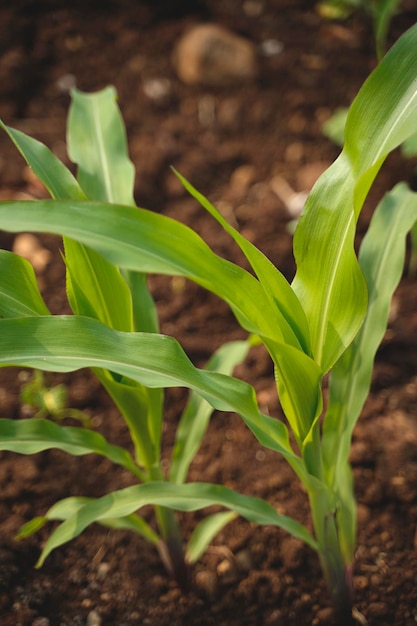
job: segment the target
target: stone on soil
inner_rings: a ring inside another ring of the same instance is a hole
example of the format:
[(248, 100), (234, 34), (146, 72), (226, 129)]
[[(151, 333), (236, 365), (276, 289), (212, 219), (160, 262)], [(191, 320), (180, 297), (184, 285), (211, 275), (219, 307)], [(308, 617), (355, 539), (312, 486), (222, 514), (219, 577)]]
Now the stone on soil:
[(233, 33), (227, 29), (215, 24), (197, 25), (186, 33), (179, 42), (174, 59), (178, 76), (184, 83), (192, 85), (197, 84), (214, 87), (230, 86), (251, 80), (256, 76), (257, 70), (256, 50), (253, 44), (246, 39)]

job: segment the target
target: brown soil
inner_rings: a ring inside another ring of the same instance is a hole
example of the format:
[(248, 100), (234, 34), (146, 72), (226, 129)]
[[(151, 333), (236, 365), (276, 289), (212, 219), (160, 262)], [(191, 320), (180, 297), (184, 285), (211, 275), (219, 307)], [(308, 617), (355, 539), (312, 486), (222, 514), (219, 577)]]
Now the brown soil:
[[(321, 20), (309, 1), (286, 0), (201, 2), (82, 1), (18, 0), (0, 8), (0, 115), (8, 123), (42, 140), (66, 161), (64, 142), (68, 95), (62, 87), (72, 74), (79, 88), (90, 91), (114, 83), (127, 126), (131, 154), (137, 169), (136, 196), (138, 204), (170, 215), (196, 228), (217, 251), (239, 262), (240, 256), (214, 222), (182, 192), (169, 169), (172, 164), (215, 203), (223, 202), (240, 227), (289, 277), (294, 272), (286, 206), (271, 189), (270, 180), (278, 174), (297, 191), (306, 191), (339, 151), (319, 131), (335, 107), (348, 105), (375, 64), (371, 25), (361, 15), (339, 24)], [(80, 538), (54, 552), (40, 571), (33, 569), (47, 531), (19, 543), (13, 538), (22, 523), (47, 510), (56, 500), (71, 495), (97, 496), (129, 484), (130, 477), (95, 457), (75, 458), (53, 451), (27, 458), (4, 453), (0, 457), (0, 621), (3, 626), (165, 625), (336, 626), (315, 553), (276, 528), (257, 527), (241, 520), (234, 521), (218, 537), (195, 568), (192, 591), (184, 597), (166, 575), (153, 548), (132, 534), (90, 527)], [(417, 287), (415, 277), (404, 277), (395, 299), (390, 326), (377, 357), (372, 390), (353, 439), (352, 457), (359, 508), (359, 535), (354, 579), (355, 607), (363, 622), (375, 626), (409, 626), (417, 621), (417, 557), (416, 546), (417, 498)], [(223, 483), (245, 493), (262, 496), (287, 514), (310, 524), (305, 494), (282, 459), (261, 447), (236, 415), (215, 415), (188, 478)], [(213, 89), (185, 86), (176, 76), (170, 56), (179, 37), (192, 24), (210, 20), (233, 29), (258, 45), (267, 40), (278, 40), (284, 46), (280, 55), (259, 57), (259, 76), (247, 85)], [(177, 336), (194, 362), (201, 365), (223, 341), (243, 336), (227, 308), (197, 287), (154, 276), (152, 286), (160, 311), (162, 332)], [(89, 411), (97, 427), (113, 442), (128, 446), (127, 432), (116, 410), (87, 371), (68, 376), (50, 376), (50, 382), (66, 381), (71, 405)], [(4, 198), (42, 194), (5, 137), (0, 137), (0, 195)], [(40, 244), (51, 251), (51, 261), (37, 272), (45, 298), (55, 314), (67, 311), (58, 239), (40, 236)], [(256, 387), (261, 404), (272, 414), (280, 416), (269, 359), (258, 349), (237, 372)], [(416, 160), (404, 162), (398, 152), (388, 160), (359, 224), (362, 232), (377, 198), (399, 180), (412, 182)], [(25, 373), (15, 370), (2, 370), (0, 380), (1, 417), (17, 418), (27, 414), (17, 397)], [(184, 399), (182, 390), (168, 392), (164, 455), (169, 458), (175, 425)], [(415, 4), (411, 0), (391, 26), (391, 41), (417, 19)], [(162, 99), (150, 99), (143, 86), (152, 79), (168, 79), (169, 91)], [(180, 515), (186, 537), (201, 514)], [(1, 243), (9, 247), (13, 242), (3, 234)]]

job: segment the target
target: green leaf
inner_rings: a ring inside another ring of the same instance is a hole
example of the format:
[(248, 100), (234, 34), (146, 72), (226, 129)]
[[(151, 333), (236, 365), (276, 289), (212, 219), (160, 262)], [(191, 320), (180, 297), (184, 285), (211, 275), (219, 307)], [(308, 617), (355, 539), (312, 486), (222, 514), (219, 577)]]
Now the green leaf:
[(188, 542), (185, 555), (186, 561), (191, 564), (195, 563), (202, 556), (213, 539), (223, 528), (237, 517), (236, 513), (227, 511), (211, 515), (200, 522), (193, 532)]
[[(169, 477), (171, 482), (179, 484), (185, 481), (189, 466), (200, 446), (208, 425), (213, 409), (210, 404), (195, 393), (191, 392), (187, 405), (181, 417), (176, 433), (174, 448), (172, 454)], [(234, 368), (246, 358), (250, 345), (248, 341), (237, 341), (224, 344), (214, 353), (206, 365), (205, 369), (231, 375)]]
[(52, 197), (59, 199), (63, 199), (70, 198), (80, 200), (86, 199), (77, 182), (71, 173), (55, 155), (42, 143), (26, 135), (20, 131), (10, 128), (0, 121), (0, 127), (4, 129), (35, 174), (48, 190)]
[(123, 274), (131, 294), (132, 299), (133, 319), (134, 330), (145, 332), (159, 332), (159, 323), (157, 309), (155, 303), (147, 285), (147, 277), (144, 273), (125, 270)]
[(185, 511), (194, 511), (213, 505), (221, 505), (231, 510), (252, 522), (259, 524), (278, 526), (300, 539), (312, 548), (317, 549), (316, 541), (302, 524), (286, 516), (280, 514), (270, 505), (262, 499), (241, 495), (225, 487), (203, 483), (192, 483), (184, 485), (175, 485), (163, 482), (159, 483), (155, 482), (126, 488), (109, 494), (84, 506), (75, 514), (62, 523), (52, 534), (45, 545), (37, 565), (41, 566), (51, 551), (76, 537), (90, 524), (94, 522), (102, 523), (107, 519), (113, 519), (126, 516), (134, 512), (143, 506), (150, 504)]
[(266, 256), (227, 222), (217, 209), (182, 176), (174, 170), (176, 175), (187, 190), (219, 223), (238, 245), (251, 265), (271, 302), (280, 318), (280, 327), (284, 335), (286, 343), (296, 346), (309, 353), (309, 331), (307, 321), (303, 310), (294, 292), (285, 278)]
[(37, 516), (21, 526), (16, 536), (16, 540), (21, 540), (33, 535), (44, 527), (48, 520), (45, 516)]
[(127, 144), (124, 126), (119, 110), (116, 104), (116, 93), (114, 87), (107, 87), (101, 91), (91, 94), (86, 94), (75, 89), (71, 90), (72, 102), (69, 115), (67, 144), (71, 160), (79, 165), (78, 174), (78, 180), (85, 193), (90, 199), (106, 201), (134, 206), (135, 202), (133, 198), (134, 168), (127, 155)]
[(414, 132), (417, 125), (417, 24), (400, 38), (363, 86), (351, 107), (346, 124), (344, 149), (338, 159), (320, 178), (311, 192), (295, 233), (294, 246), (297, 268), (293, 286), (307, 315), (311, 331), (313, 355), (325, 373), (331, 367), (351, 342), (361, 326), (367, 307), (367, 289), (354, 252), (355, 225), (368, 191), (387, 154)]
[[(127, 153), (127, 145), (124, 127), (116, 101), (115, 89), (109, 87), (97, 93), (85, 94), (75, 89), (71, 91), (72, 99), (68, 122), (67, 141), (70, 158), (78, 167), (78, 179), (89, 199), (134, 205), (133, 195), (134, 169)], [(76, 314), (93, 316), (111, 327), (126, 331), (133, 330), (132, 305), (131, 293), (118, 268), (90, 248), (64, 236), (65, 256), (67, 271), (67, 289), (71, 307)]]
[(94, 453), (104, 457), (112, 462), (125, 468), (139, 478), (144, 479), (142, 474), (127, 451), (123, 448), (108, 443), (102, 435), (86, 429), (74, 427), (64, 427), (45, 419), (28, 419), (18, 420), (0, 419), (0, 450), (5, 450), (21, 454), (34, 454), (46, 450), (55, 448), (76, 456)]
[(401, 146), (401, 150), (404, 157), (411, 158), (417, 156), (417, 131), (405, 140)]
[[(180, 175), (176, 173), (184, 186), (232, 237), (242, 250), (257, 275), (272, 308), (279, 320), (279, 326), (282, 333), (282, 341), (271, 341), (269, 337), (263, 337), (264, 342), (269, 351), (274, 362), (278, 391), (282, 407), (296, 437), (298, 447), (302, 449), (304, 442), (318, 418), (322, 406), (321, 391), (321, 370), (310, 357), (310, 338), (306, 317), (298, 299), (287, 281), (262, 252), (230, 226), (214, 206)], [(300, 393), (299, 384), (303, 380), (303, 393)]]
[(118, 268), (108, 262), (95, 251), (68, 238), (64, 237), (65, 261), (67, 272), (67, 294), (71, 308), (75, 314), (92, 317), (117, 330), (129, 331), (133, 329), (132, 302), (130, 291)]
[(160, 429), (162, 410), (162, 403), (155, 406), (156, 402), (153, 392), (160, 390), (148, 388), (138, 382), (122, 376), (117, 380), (114, 372), (110, 372), (106, 370), (95, 368), (94, 372), (120, 411), (129, 430), (130, 435), (135, 447), (135, 457), (138, 464), (147, 469), (160, 463)]
[(392, 296), (401, 278), (404, 267), (406, 244), (406, 236), (417, 219), (417, 194), (413, 193), (403, 183), (396, 186), (393, 191), (386, 195), (375, 212), (360, 249), (359, 261), (367, 283), (369, 294), (368, 310), (362, 328), (348, 349), (334, 366), (330, 379), (330, 391), (329, 402), (323, 425), (323, 455), (328, 484), (336, 489), (344, 498), (348, 509), (340, 517), (340, 524), (345, 526), (344, 537), (349, 537), (350, 553), (354, 548), (354, 540), (355, 522), (350, 523), (355, 506), (352, 499), (351, 478), (348, 463), (352, 432), (369, 392), (375, 355), (386, 330)]
[(238, 412), (263, 445), (282, 453), (297, 473), (303, 476), (303, 481), (308, 482), (301, 459), (293, 453), (285, 425), (281, 422), (259, 413), (253, 388), (243, 381), (215, 372), (200, 370), (194, 367), (184, 353), (176, 340), (170, 337), (146, 333), (124, 333), (112, 330), (92, 319), (75, 316), (53, 316), (45, 317), (0, 320), (0, 334), (2, 345), (0, 356), (0, 366), (18, 365), (53, 371), (67, 372), (86, 367), (102, 368), (132, 379), (148, 387), (162, 387), (183, 386), (193, 389), (217, 409)]
[(378, 60), (379, 58), (380, 60), (385, 52), (386, 40), (390, 23), (397, 10), (398, 5), (400, 4), (400, 0), (377, 0), (373, 5), (372, 9), (375, 35)]
[(26, 260), (19, 256), (8, 251), (0, 250), (0, 274), (1, 278), (0, 289), (0, 317), (18, 317), (38, 315), (48, 315), (49, 312), (40, 293), (32, 265)]
[[(17, 539), (23, 539), (28, 537), (39, 531), (49, 521), (63, 521), (76, 514), (86, 505), (94, 501), (94, 499), (85, 497), (69, 497), (59, 501), (52, 506), (44, 516), (37, 517), (24, 524), (19, 530), (17, 535)], [(160, 540), (159, 536), (153, 530), (145, 520), (136, 514), (132, 514), (124, 517), (106, 519), (102, 523), (103, 526), (116, 530), (130, 530), (140, 535), (146, 540), (156, 545)]]
[(325, 136), (333, 142), (339, 146), (343, 146), (344, 140), (345, 127), (349, 109), (345, 108), (338, 108), (332, 115), (322, 126), (322, 131)]
[[(309, 357), (292, 345), (286, 345), (277, 310), (258, 281), (251, 274), (214, 254), (198, 235), (187, 227), (164, 216), (140, 209), (87, 202), (81, 204), (70, 202), (38, 201), (34, 212), (31, 202), (0, 202), (0, 227), (12, 231), (20, 229), (60, 233), (92, 247), (109, 261), (125, 269), (146, 272), (156, 272), (184, 276), (209, 289), (229, 303), (244, 328), (262, 337), (273, 358), (278, 374), (279, 391), (283, 408), (300, 442), (306, 437), (321, 408), (320, 392), (321, 368)], [(299, 380), (303, 380), (303, 393), (299, 389)]]
[[(72, 102), (69, 115), (67, 139), (70, 157), (78, 167), (78, 177), (90, 200), (100, 200), (135, 206), (133, 195), (134, 179), (134, 167), (129, 157), (125, 129), (117, 102), (116, 92), (111, 86), (101, 91), (91, 94), (82, 93), (76, 89), (72, 90)], [(110, 297), (106, 298), (108, 308), (113, 302), (120, 310), (129, 312), (132, 305), (136, 331), (158, 332), (158, 326), (154, 303), (146, 284), (146, 275), (126, 270), (124, 277), (129, 286), (133, 303), (126, 304), (122, 287), (114, 280), (100, 281), (101, 289), (106, 291)], [(103, 260), (103, 266), (109, 270), (110, 279), (116, 268), (110, 268)], [(113, 324), (112, 326), (121, 330), (128, 330), (127, 325)], [(83, 290), (90, 295), (90, 284)], [(92, 279), (98, 281), (97, 276), (92, 273)], [(77, 255), (72, 253), (70, 259)], [(77, 274), (85, 275), (83, 271)], [(103, 321), (104, 317), (97, 317)]]
[[(84, 94), (77, 90), (72, 90), (72, 102), (69, 115), (67, 136), (70, 157), (78, 165), (78, 178), (91, 200), (104, 200), (134, 205), (133, 195), (134, 169), (128, 155), (125, 131), (113, 87), (93, 94)], [(145, 283), (141, 284), (140, 275), (133, 272), (126, 272), (123, 277), (119, 268), (89, 247), (68, 237), (64, 237), (68, 297), (73, 311), (77, 314), (93, 317), (118, 330), (129, 331), (150, 329), (137, 327), (138, 321), (148, 322), (144, 317), (143, 308), (148, 305), (154, 314), (154, 305)], [(135, 446), (135, 455), (138, 462), (148, 468), (159, 460), (162, 422), (162, 392), (157, 389), (147, 389), (126, 379), (122, 383), (96, 370), (97, 375), (123, 414)], [(138, 320), (138, 307), (142, 317)]]
[(141, 209), (117, 205), (84, 202), (40, 200), (36, 202), (36, 211), (32, 201), (0, 201), (0, 227), (8, 231), (45, 232), (63, 235), (89, 246), (102, 255), (111, 263), (121, 268), (146, 273), (158, 273), (183, 276), (211, 290), (229, 303), (244, 328), (256, 334), (269, 336), (277, 341), (283, 340), (283, 333), (279, 325), (280, 321), (261, 285), (251, 274), (214, 254), (201, 238), (188, 227), (165, 216)]

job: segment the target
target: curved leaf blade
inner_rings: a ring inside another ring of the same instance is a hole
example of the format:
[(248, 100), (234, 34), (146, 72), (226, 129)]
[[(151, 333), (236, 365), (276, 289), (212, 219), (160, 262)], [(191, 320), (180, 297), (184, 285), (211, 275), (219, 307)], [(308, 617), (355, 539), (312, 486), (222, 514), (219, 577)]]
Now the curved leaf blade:
[(159, 273), (183, 276), (212, 291), (229, 303), (244, 328), (256, 334), (270, 336), (277, 341), (284, 340), (279, 320), (262, 287), (253, 276), (236, 265), (217, 256), (198, 235), (189, 228), (165, 216), (141, 209), (117, 205), (89, 202), (57, 201), (36, 201), (36, 211), (31, 201), (0, 202), (0, 228), (13, 232), (25, 231), (60, 234), (91, 247), (113, 264), (121, 268), (146, 273)]
[(393, 294), (400, 281), (404, 267), (407, 235), (417, 220), (417, 194), (410, 191), (402, 182), (384, 197), (375, 212), (361, 246), (359, 254), (359, 261), (366, 280), (369, 292), (369, 305), (363, 325), (351, 345), (334, 367), (330, 379), (330, 390), (329, 403), (323, 425), (323, 451), (326, 470), (331, 483), (347, 464), (352, 432), (369, 392), (375, 355), (387, 328), (390, 305)]
[(417, 125), (417, 24), (401, 37), (365, 83), (353, 103), (348, 116), (345, 131), (345, 146), (340, 156), (315, 185), (309, 197), (295, 233), (294, 246), (297, 268), (293, 286), (307, 315), (311, 332), (314, 357), (326, 372), (348, 346), (361, 326), (367, 307), (366, 286), (354, 252), (355, 224), (369, 189), (387, 154), (414, 132)]
[(72, 161), (78, 165), (78, 180), (88, 198), (96, 200), (112, 202), (134, 206), (133, 191), (134, 178), (135, 174), (133, 165), (127, 155), (127, 143), (124, 125), (116, 102), (117, 96), (114, 87), (107, 87), (99, 92), (87, 94), (75, 89), (71, 91), (72, 101), (69, 114), (67, 143), (69, 155)]
[[(169, 474), (170, 482), (180, 484), (184, 482), (190, 465), (200, 446), (208, 425), (213, 409), (211, 405), (192, 391), (181, 418), (176, 433)], [(215, 352), (207, 363), (205, 369), (231, 375), (234, 368), (246, 358), (250, 345), (248, 341), (237, 341), (224, 344)]]
[(214, 538), (223, 528), (237, 517), (236, 513), (232, 511), (228, 511), (211, 515), (200, 522), (193, 532), (188, 542), (185, 554), (186, 561), (191, 564), (196, 563), (206, 550), (208, 546)]
[(301, 459), (292, 452), (287, 429), (283, 423), (260, 413), (256, 401), (254, 389), (243, 381), (215, 372), (200, 370), (194, 367), (175, 339), (162, 335), (143, 333), (124, 333), (110, 329), (93, 319), (74, 316), (51, 316), (43, 317), (0, 320), (0, 334), (2, 342), (2, 350), (0, 354), (0, 366), (20, 365), (44, 370), (67, 372), (86, 367), (98, 367), (132, 379), (148, 387), (162, 387), (183, 386), (193, 389), (216, 409), (236, 412), (241, 415), (245, 422), (262, 444), (282, 453), (297, 473), (303, 476), (303, 480), (308, 482)]
[(73, 175), (55, 155), (42, 143), (15, 129), (9, 127), (0, 121), (0, 126), (6, 132), (35, 174), (44, 185), (52, 197), (59, 199), (71, 198), (77, 200), (84, 200), (85, 196)]
[(231, 510), (252, 522), (257, 524), (278, 526), (300, 539), (312, 548), (317, 549), (316, 541), (302, 524), (284, 515), (279, 514), (272, 506), (262, 499), (239, 494), (226, 487), (204, 483), (191, 483), (184, 485), (175, 485), (164, 482), (154, 482), (126, 488), (109, 494), (84, 506), (75, 514), (62, 523), (51, 535), (45, 545), (37, 565), (41, 566), (47, 557), (53, 550), (76, 537), (90, 524), (96, 522), (102, 523), (107, 519), (112, 519), (128, 515), (148, 504), (170, 508), (183, 511), (194, 511), (213, 505), (221, 505)]
[(49, 311), (40, 293), (35, 274), (32, 265), (25, 259), (11, 252), (4, 250), (0, 250), (0, 273), (1, 277), (0, 290), (0, 317), (23, 317), (37, 315), (48, 315)]
[(142, 474), (130, 455), (124, 448), (108, 443), (101, 434), (82, 428), (62, 426), (45, 419), (26, 419), (20, 420), (0, 419), (0, 449), (21, 454), (32, 454), (51, 449), (59, 449), (69, 454), (77, 456), (95, 453), (106, 458), (112, 462), (125, 468), (139, 478), (144, 479)]
[(266, 293), (279, 314), (281, 327), (285, 335), (286, 342), (300, 348), (309, 354), (309, 331), (307, 322), (304, 312), (296, 295), (285, 278), (266, 256), (227, 222), (217, 209), (180, 174), (174, 170), (175, 174), (189, 193), (211, 214), (238, 245), (251, 265)]

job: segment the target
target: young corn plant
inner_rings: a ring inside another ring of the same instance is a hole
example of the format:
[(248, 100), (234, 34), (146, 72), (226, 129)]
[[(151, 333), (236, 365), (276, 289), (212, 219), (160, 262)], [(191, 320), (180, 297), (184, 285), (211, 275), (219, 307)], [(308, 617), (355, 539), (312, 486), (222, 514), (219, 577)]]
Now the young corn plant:
[(319, 13), (323, 16), (332, 19), (346, 19), (357, 10), (361, 10), (371, 18), (374, 32), (376, 49), (378, 59), (381, 59), (385, 52), (387, 37), (391, 21), (395, 14), (400, 11), (401, 0), (324, 0), (318, 4)]
[[(391, 298), (403, 271), (407, 234), (417, 219), (417, 196), (401, 183), (378, 205), (357, 257), (355, 250), (356, 224), (368, 192), (387, 155), (417, 129), (417, 24), (401, 37), (364, 84), (349, 112), (342, 153), (313, 187), (294, 235), (294, 254), (298, 270), (290, 284), (265, 255), (230, 225), (209, 201), (177, 173), (185, 187), (229, 234), (252, 266), (252, 274), (215, 254), (193, 230), (165, 216), (133, 207), (131, 198), (121, 194), (124, 189), (117, 159), (110, 165), (101, 142), (97, 151), (88, 136), (99, 123), (100, 115), (92, 125), (83, 119), (80, 131), (92, 160), (100, 158), (107, 164), (103, 171), (122, 191), (113, 197), (107, 184), (100, 185), (100, 195), (91, 189), (91, 169), (85, 165), (79, 173), (79, 186), (50, 155), (45, 167), (45, 149), (12, 129), (6, 129), (55, 200), (0, 202), (0, 227), (9, 232), (30, 231), (63, 234), (70, 300), (74, 316), (51, 316), (45, 308), (26, 262), (3, 252), (2, 292), (0, 364), (35, 367), (45, 370), (70, 371), (87, 366), (92, 367), (122, 410), (147, 390), (178, 385), (187, 386), (218, 410), (236, 411), (263, 445), (283, 455), (305, 487), (310, 504), (313, 533), (299, 523), (278, 514), (263, 500), (240, 496), (220, 486), (163, 481), (159, 469), (143, 484), (120, 490), (91, 501), (62, 506), (57, 517), (62, 520), (44, 547), (41, 561), (56, 547), (77, 536), (91, 522), (124, 524), (147, 502), (166, 509), (193, 510), (217, 503), (255, 522), (281, 526), (317, 551), (327, 583), (340, 615), (350, 617), (352, 605), (352, 574), (356, 537), (356, 509), (351, 468), (348, 461), (352, 432), (369, 391), (374, 357), (386, 329)], [(174, 339), (157, 334), (155, 326), (138, 324), (127, 329), (124, 321), (99, 314), (86, 296), (96, 285), (83, 285), (87, 266), (103, 268), (105, 280), (96, 282), (115, 289), (113, 274), (117, 271), (117, 306), (122, 298), (120, 285), (129, 286), (134, 320), (141, 319), (145, 273), (157, 273), (188, 278), (219, 296), (230, 306), (240, 325), (250, 333), (251, 340), (263, 343), (274, 363), (277, 391), (287, 423), (260, 413), (253, 388), (229, 375), (194, 368)], [(160, 417), (137, 418), (142, 412), (136, 411), (128, 417), (141, 479), (145, 478), (143, 468), (155, 468), (155, 458), (140, 441), (144, 430), (149, 440), (160, 427)], [(5, 422), (0, 437), (4, 449), (27, 453), (36, 451), (37, 443), (19, 433), (19, 422)], [(323, 409), (323, 379), (330, 371), (329, 400)], [(188, 423), (190, 428), (200, 421), (194, 412)], [(69, 153), (78, 162), (72, 146), (70, 132)], [(158, 403), (151, 390), (151, 407)]]
[[(198, 525), (184, 550), (178, 521), (172, 506), (177, 492), (176, 488), (164, 496), (164, 480), (172, 486), (184, 484), (191, 462), (199, 448), (215, 405), (237, 411), (243, 391), (222, 377), (246, 357), (249, 341), (227, 342), (212, 355), (203, 373), (195, 369), (175, 341), (159, 335), (156, 307), (147, 285), (147, 279), (137, 263), (119, 268), (116, 259), (102, 256), (92, 247), (87, 230), (85, 240), (65, 235), (63, 241), (67, 294), (74, 316), (52, 316), (42, 299), (32, 267), (26, 260), (8, 251), (0, 250), (0, 322), (5, 324), (0, 330), (0, 345), (9, 353), (2, 365), (24, 363), (35, 368), (33, 379), (22, 387), (21, 400), (38, 409), (35, 418), (18, 420), (0, 419), (0, 449), (28, 455), (55, 447), (73, 455), (98, 454), (129, 471), (141, 486), (142, 503), (154, 504), (157, 523), (156, 529), (135, 512), (142, 504), (135, 498), (134, 511), (103, 509), (101, 502), (112, 501), (117, 495), (109, 494), (101, 501), (93, 520), (113, 528), (131, 529), (155, 545), (167, 570), (184, 590), (188, 588), (191, 565), (199, 558), (215, 535), (236, 516), (231, 510), (211, 515)], [(93, 206), (87, 199), (134, 207), (133, 193), (134, 171), (128, 156), (125, 133), (113, 89), (109, 88), (97, 94), (89, 95), (74, 91), (68, 123), (68, 145), (70, 156), (78, 167), (78, 182), (45, 146), (15, 130), (4, 128), (40, 179), (60, 205), (82, 209)], [(90, 366), (117, 406), (129, 430), (134, 453), (110, 443), (94, 430), (86, 414), (67, 408), (66, 389), (63, 385), (47, 388), (42, 370), (66, 371)], [(194, 389), (179, 422), (168, 475), (164, 475), (161, 463), (164, 387), (185, 384)], [(51, 520), (71, 521), (95, 502), (86, 497), (71, 497), (54, 504), (47, 513), (28, 522), (19, 532), (20, 539), (34, 533)], [(33, 324), (32, 330), (26, 329), (33, 338), (23, 359), (17, 338), (19, 325)], [(220, 487), (205, 485), (205, 499), (234, 498), (233, 493)], [(248, 507), (248, 514), (259, 518), (259, 503), (241, 497), (236, 503), (237, 509)], [(124, 220), (122, 208), (119, 215), (92, 218), (94, 223), (103, 218), (115, 231)], [(56, 541), (54, 533), (38, 561), (40, 566)], [(63, 421), (68, 417), (79, 420), (84, 427), (66, 426)], [(273, 508), (264, 510), (271, 522), (279, 520)], [(195, 499), (201, 493), (198, 487), (192, 487), (188, 496)], [(29, 204), (35, 214), (43, 208), (35, 202)], [(7, 322), (15, 326), (8, 341)], [(252, 393), (249, 388), (244, 388), (243, 395)], [(54, 212), (54, 204), (45, 203), (50, 209)], [(167, 497), (171, 508), (163, 506)], [(55, 421), (44, 420), (49, 414)], [(122, 248), (130, 246), (127, 239)], [(186, 499), (181, 507), (187, 509)]]

